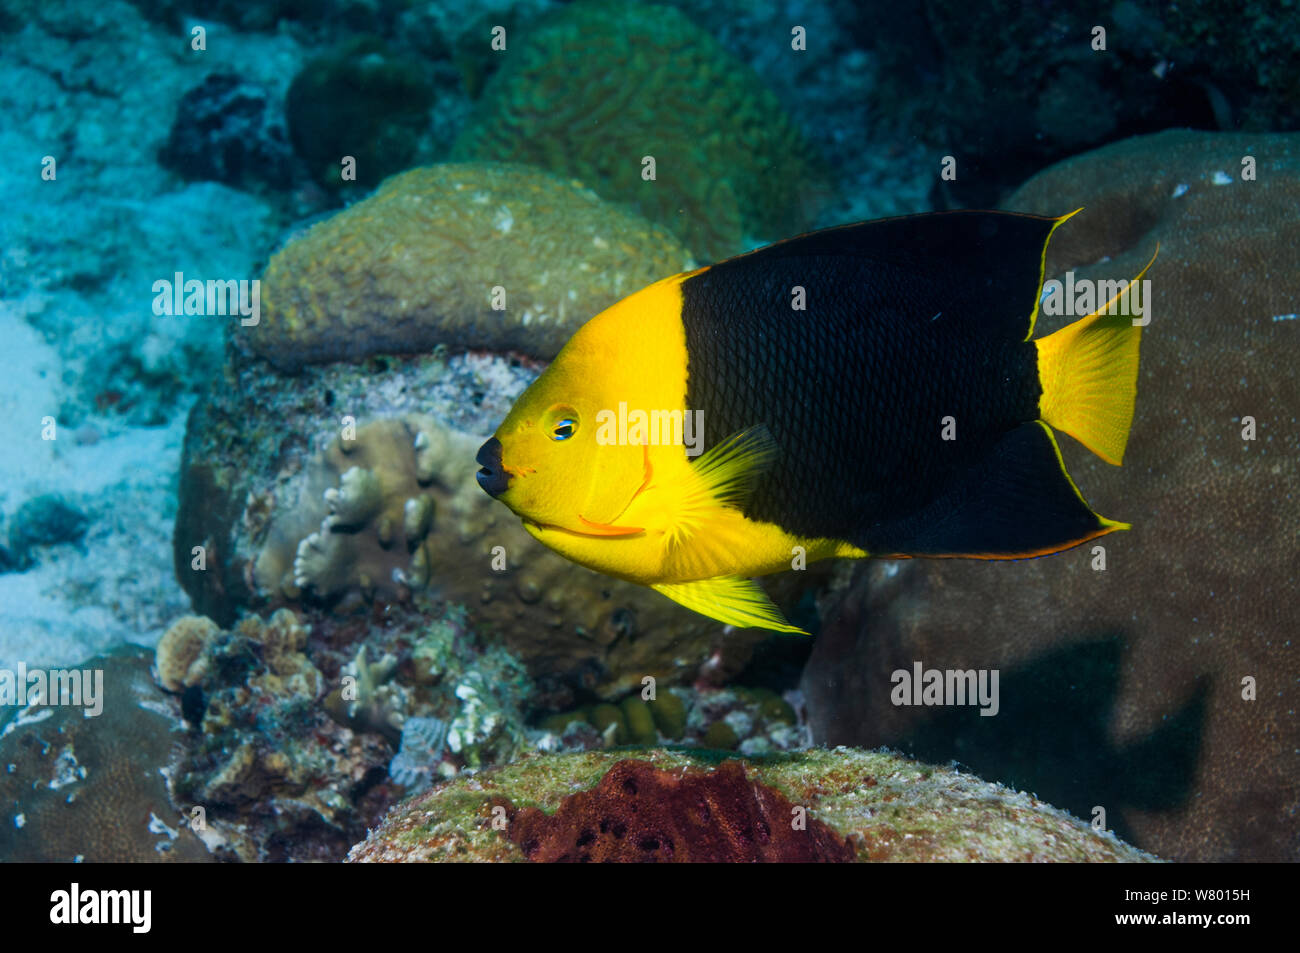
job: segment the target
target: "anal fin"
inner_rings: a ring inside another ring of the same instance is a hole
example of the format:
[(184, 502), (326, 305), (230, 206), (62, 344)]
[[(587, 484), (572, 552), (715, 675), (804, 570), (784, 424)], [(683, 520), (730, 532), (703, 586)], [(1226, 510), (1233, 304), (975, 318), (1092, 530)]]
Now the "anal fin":
[(940, 496), (910, 515), (869, 528), (860, 544), (874, 556), (908, 556), (998, 558), (1022, 558), (1058, 552), (1115, 530), (1128, 529), (1129, 525), (1101, 517), (1090, 508), (1066, 471), (1053, 433), (1041, 420), (1023, 423), (1005, 434), (982, 460), (956, 477)]
[(721, 622), (743, 628), (760, 628), (781, 632), (808, 634), (806, 631), (790, 624), (779, 610), (754, 581), (735, 576), (720, 576), (715, 578), (675, 584), (654, 584), (652, 588), (689, 609)]

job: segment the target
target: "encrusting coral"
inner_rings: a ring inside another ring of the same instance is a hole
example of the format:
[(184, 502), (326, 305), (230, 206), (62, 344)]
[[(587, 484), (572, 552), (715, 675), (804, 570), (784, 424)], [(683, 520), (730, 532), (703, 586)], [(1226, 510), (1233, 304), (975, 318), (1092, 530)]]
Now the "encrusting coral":
[(742, 764), (729, 760), (710, 772), (669, 772), (637, 759), (617, 762), (593, 788), (567, 796), (552, 815), (534, 807), (507, 811), (507, 835), (532, 862), (850, 862), (855, 850), (846, 838), (815, 817), (798, 826), (790, 822), (797, 809), (781, 793), (748, 778)]
[(591, 190), (524, 165), (478, 162), (434, 165), (392, 176), (369, 198), (312, 227), (273, 256), (263, 277), (260, 324), (235, 331), (235, 342), (284, 370), (294, 371), (306, 364), (342, 360), (358, 361), (372, 354), (423, 352), (435, 348), (513, 350), (541, 358), (551, 358), (582, 323), (621, 298), (658, 279), (691, 267), (690, 255), (667, 230), (599, 199)]
[[(568, 5), (531, 27), (489, 82), (473, 119), (452, 148), (453, 157), (526, 162), (575, 178), (609, 200), (623, 203), (673, 230), (698, 257), (716, 259), (742, 252), (744, 238), (781, 239), (807, 229), (824, 189), (818, 162), (779, 102), (750, 67), (731, 55), (675, 7), (633, 2), (582, 2)], [(654, 159), (654, 175), (649, 176), (646, 158)]]
[(724, 762), (719, 752), (649, 749), (636, 752), (634, 760), (612, 751), (524, 757), (512, 764), (448, 781), (401, 803), (348, 854), (352, 862), (582, 860), (712, 860), (855, 859), (861, 861), (1151, 861), (1156, 859), (1031, 796), (950, 769), (919, 764), (891, 753), (839, 748)]

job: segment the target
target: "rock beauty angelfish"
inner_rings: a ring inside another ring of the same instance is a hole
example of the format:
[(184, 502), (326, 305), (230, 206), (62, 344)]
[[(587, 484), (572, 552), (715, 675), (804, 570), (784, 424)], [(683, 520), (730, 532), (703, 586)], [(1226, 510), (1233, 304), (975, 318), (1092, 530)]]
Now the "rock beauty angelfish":
[[(699, 613), (732, 625), (798, 633), (751, 578), (791, 568), (793, 560), (875, 556), (1021, 558), (1057, 552), (1127, 526), (1094, 513), (1066, 471), (1052, 428), (1069, 433), (1108, 463), (1121, 463), (1134, 413), (1140, 332), (1128, 315), (1107, 307), (1034, 341), (1049, 237), (1066, 219), (986, 211), (955, 211), (908, 216), (825, 229), (658, 281), (589, 319), (519, 399), (476, 457), (481, 488), (513, 510), (536, 540), (583, 566), (652, 588)], [(699, 422), (691, 447), (686, 426)]]

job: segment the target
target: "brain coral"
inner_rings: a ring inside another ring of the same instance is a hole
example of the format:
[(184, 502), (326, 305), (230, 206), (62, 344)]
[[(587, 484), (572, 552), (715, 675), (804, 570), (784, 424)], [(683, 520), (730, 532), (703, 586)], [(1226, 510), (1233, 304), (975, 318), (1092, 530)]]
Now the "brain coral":
[[(817, 162), (780, 104), (751, 68), (733, 57), (674, 7), (625, 2), (584, 2), (566, 7), (538, 23), (502, 55), (503, 65), (491, 79), (475, 116), (452, 148), (453, 157), (523, 161), (578, 179), (610, 200), (626, 203), (652, 220), (668, 225), (697, 255), (714, 259), (741, 252), (744, 237), (779, 239), (806, 228), (824, 192)], [(643, 178), (643, 157), (655, 159), (655, 178)]]
[[(1090, 545), (1055, 557), (1008, 564), (954, 560), (863, 565), (854, 584), (829, 602), (803, 685), (816, 738), (821, 742), (905, 746), (927, 760), (957, 757), (983, 775), (1014, 780), (1081, 814), (1103, 806), (1110, 824), (1144, 847), (1176, 860), (1295, 860), (1300, 854), (1295, 754), (1300, 745), (1294, 598), (1300, 566), (1296, 503), (1300, 490), (1300, 390), (1296, 276), (1300, 274), (1300, 136), (1170, 132), (1124, 141), (1058, 165), (1027, 182), (1008, 207), (1041, 214), (1086, 207), (1056, 234), (1046, 263), (1049, 276), (1074, 270), (1077, 278), (1122, 278), (1136, 274), (1160, 242), (1159, 258), (1151, 269), (1151, 325), (1144, 331), (1136, 417), (1122, 470), (1110, 467), (1062, 440), (1069, 471), (1100, 511), (1133, 522), (1133, 531), (1106, 539), (1106, 568), (1097, 572)], [(1006, 703), (997, 718), (957, 717), (889, 703), (890, 673), (917, 660), (937, 669), (1001, 668)], [(1246, 415), (1255, 420), (1255, 440), (1242, 439)], [(1256, 162), (1256, 179), (1242, 179), (1246, 156)], [(1071, 319), (1044, 317), (1043, 333)]]
[(12, 862), (128, 862), (203, 861), (212, 859), (204, 845), (186, 825), (186, 815), (172, 805), (161, 769), (168, 765), (181, 734), (179, 720), (168, 716), (169, 702), (150, 677), (148, 652), (133, 649), (86, 662), (80, 669), (103, 672), (102, 713), (87, 718), (80, 707), (61, 706), (18, 712), (0, 734), (0, 781), (0, 858)]
[(262, 280), (262, 311), (259, 325), (237, 329), (235, 341), (287, 371), (309, 363), (359, 359), (375, 353), (413, 353), (444, 345), (454, 349), (485, 348), (551, 358), (580, 324), (619, 299), (660, 278), (691, 267), (689, 255), (667, 230), (605, 203), (589, 191), (535, 169), (496, 163), (440, 164), (413, 170), (388, 179), (374, 195), (308, 230), (272, 257)]
[[(1028, 795), (948, 769), (919, 764), (894, 754), (840, 748), (725, 762), (714, 770), (718, 752), (647, 749), (631, 762), (610, 751), (528, 756), (510, 765), (452, 780), (398, 805), (348, 855), (351, 862), (524, 861), (531, 855), (514, 841), (523, 841), (535, 858), (558, 859), (588, 851), (617, 859), (791, 859), (797, 855), (865, 861), (1150, 861), (1155, 859)], [(792, 823), (792, 805), (806, 808), (806, 832), (777, 832), (776, 825)], [(770, 818), (770, 839), (765, 844), (761, 824)]]

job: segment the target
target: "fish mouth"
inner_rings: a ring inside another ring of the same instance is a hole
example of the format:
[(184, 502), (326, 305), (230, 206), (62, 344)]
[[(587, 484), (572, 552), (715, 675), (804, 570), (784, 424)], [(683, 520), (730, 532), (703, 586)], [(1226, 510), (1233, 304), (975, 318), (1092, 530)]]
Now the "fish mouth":
[(486, 493), (494, 498), (498, 498), (508, 489), (510, 476), (502, 462), (502, 445), (495, 436), (488, 439), (478, 451), (475, 460), (481, 466), (476, 475), (477, 482)]

